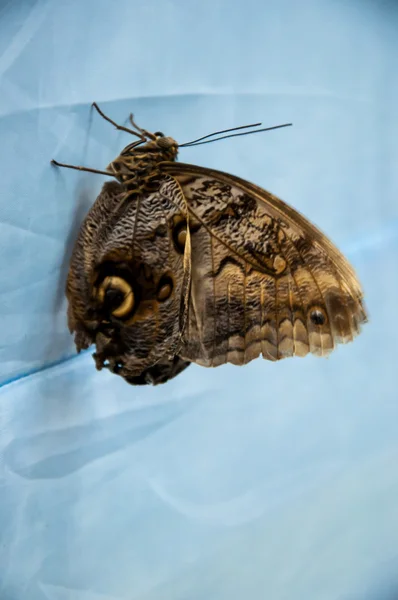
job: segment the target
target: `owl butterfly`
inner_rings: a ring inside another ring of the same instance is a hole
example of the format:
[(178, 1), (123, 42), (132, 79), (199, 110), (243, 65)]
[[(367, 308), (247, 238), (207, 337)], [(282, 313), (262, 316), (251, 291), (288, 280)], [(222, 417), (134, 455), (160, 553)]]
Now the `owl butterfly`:
[[(68, 323), (78, 351), (96, 344), (95, 362), (98, 369), (106, 367), (132, 384), (164, 383), (183, 371), (192, 361), (208, 368), (228, 363), (243, 365), (260, 356), (271, 361), (312, 353), (317, 356), (327, 356), (337, 344), (352, 341), (367, 319), (360, 285), (352, 268), (344, 257), (324, 235), (295, 210), (265, 190), (238, 177), (211, 169), (176, 162), (179, 145), (175, 140), (160, 133), (153, 134), (138, 127), (130, 115), (132, 129), (117, 125), (94, 104), (97, 111), (118, 129), (131, 133), (138, 139), (124, 148), (118, 157), (103, 171), (59, 163), (53, 164), (113, 176), (116, 181), (106, 182), (82, 225), (74, 248), (67, 280)], [(202, 143), (206, 137), (180, 146)]]

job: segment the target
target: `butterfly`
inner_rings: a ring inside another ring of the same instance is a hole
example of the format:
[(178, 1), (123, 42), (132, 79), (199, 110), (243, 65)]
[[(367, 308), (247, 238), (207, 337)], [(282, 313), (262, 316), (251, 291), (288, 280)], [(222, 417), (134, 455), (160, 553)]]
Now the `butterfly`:
[(108, 175), (114, 179), (106, 182), (81, 227), (72, 253), (66, 287), (68, 303), (68, 324), (78, 352), (95, 344), (94, 358), (97, 369), (107, 368), (134, 385), (166, 383), (192, 363), (207, 367), (214, 367), (227, 363), (243, 365), (260, 356), (271, 361), (310, 354), (327, 357), (337, 344), (351, 342), (367, 320), (361, 286), (351, 265), (326, 236), (294, 209), (267, 191), (236, 176), (209, 168), (176, 162), (179, 147), (205, 143), (207, 136), (180, 146), (173, 138), (141, 129), (130, 114), (131, 128), (118, 125), (93, 104), (99, 114), (117, 128), (137, 137), (102, 171), (52, 161), (54, 165)]

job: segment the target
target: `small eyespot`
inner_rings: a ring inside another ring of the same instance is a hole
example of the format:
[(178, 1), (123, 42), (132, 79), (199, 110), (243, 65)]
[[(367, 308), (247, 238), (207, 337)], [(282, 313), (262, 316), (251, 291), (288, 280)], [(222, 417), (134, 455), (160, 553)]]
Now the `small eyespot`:
[(173, 233), (173, 237), (175, 245), (177, 249), (180, 253), (184, 253), (186, 240), (187, 236), (187, 223), (183, 220), (178, 223), (174, 229)]
[(324, 310), (320, 308), (316, 308), (311, 310), (311, 312), (310, 317), (313, 324), (316, 325), (321, 326), (325, 324), (327, 320), (327, 318)]
[(167, 277), (162, 277), (159, 283), (157, 294), (157, 297), (158, 301), (162, 302), (166, 300), (171, 296), (173, 289), (173, 283), (171, 278), (166, 276)]
[(153, 134), (157, 137), (165, 137), (163, 133), (161, 132), (156, 132)]
[(99, 288), (97, 297), (103, 308), (117, 318), (122, 318), (129, 314), (134, 308), (135, 299), (133, 290), (130, 284), (123, 278), (116, 276), (107, 276), (102, 282)]
[(278, 275), (283, 273), (285, 271), (287, 264), (285, 259), (280, 255), (276, 255), (273, 262), (273, 266), (276, 274)]

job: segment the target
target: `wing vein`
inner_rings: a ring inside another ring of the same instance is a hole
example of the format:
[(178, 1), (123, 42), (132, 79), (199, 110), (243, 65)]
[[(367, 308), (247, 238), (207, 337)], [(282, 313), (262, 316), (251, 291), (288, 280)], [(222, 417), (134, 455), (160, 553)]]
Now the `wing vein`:
[[(288, 266), (289, 274), (293, 280), (297, 289), (297, 291), (302, 310), (303, 318), (306, 318), (306, 312), (304, 308), (304, 304), (299, 285), (290, 266), (289, 261), (280, 244), (279, 246), (280, 254), (282, 255)], [(292, 325), (293, 344), (293, 348), (294, 354), (296, 349), (295, 340), (295, 320), (293, 312), (293, 306), (291, 294), (291, 283), (289, 278), (288, 282), (289, 288), (289, 298), (291, 315)], [(288, 236), (285, 237), (286, 242), (291, 244), (295, 249), (294, 245)], [(305, 267), (305, 264), (300, 254), (299, 257), (301, 262)]]
[[(326, 304), (324, 296), (322, 291), (312, 270), (309, 262), (306, 262), (297, 246), (294, 242), (294, 240), (290, 240), (296, 250), (304, 267), (308, 272), (312, 278), (319, 293), (322, 300), (324, 306), (327, 312), (329, 323), (331, 323), (330, 313)], [(324, 349), (322, 335), (321, 333), (319, 337), (320, 339), (322, 357), (324, 354)]]
[(292, 272), (291, 274), (290, 264), (289, 267), (288, 272), (289, 270), (288, 285), (289, 305), (290, 313), (292, 328), (292, 334), (293, 352), (293, 356), (297, 355), (296, 354), (295, 332), (294, 321), (293, 302), (291, 284)]
[(246, 294), (247, 276), (247, 262), (244, 262), (244, 276), (243, 295), (244, 317), (244, 339), (243, 360), (243, 364), (247, 363), (246, 362), (246, 344), (247, 316), (247, 308), (246, 304), (247, 298)]
[(136, 234), (138, 223), (139, 212), (141, 207), (141, 197), (139, 196), (137, 200), (137, 204), (135, 216), (134, 226), (132, 238), (132, 254), (134, 258), (134, 249)]
[(279, 333), (278, 312), (278, 279), (276, 278), (272, 278), (274, 279), (275, 291), (275, 318), (276, 340), (276, 359), (278, 360), (280, 359), (279, 352)]
[(264, 355), (263, 337), (264, 315), (264, 286), (262, 281), (260, 279), (260, 341), (261, 353), (264, 359), (266, 358)]
[(231, 296), (230, 292), (231, 284), (230, 278), (228, 278), (227, 289), (227, 333), (226, 331), (227, 337), (227, 346), (226, 357), (228, 361), (228, 356), (230, 349), (230, 300)]
[(213, 293), (213, 343), (212, 341), (213, 346), (211, 360), (211, 364), (213, 367), (214, 361), (215, 352), (216, 338), (216, 293), (215, 270), (214, 257), (213, 244), (213, 240), (210, 234), (210, 247), (212, 266), (212, 271)]

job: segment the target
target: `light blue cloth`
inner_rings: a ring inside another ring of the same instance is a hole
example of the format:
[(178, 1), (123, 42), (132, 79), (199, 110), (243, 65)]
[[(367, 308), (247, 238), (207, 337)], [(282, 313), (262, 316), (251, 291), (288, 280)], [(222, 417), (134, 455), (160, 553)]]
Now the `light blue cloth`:
[[(398, 592), (398, 402), (397, 381), (398, 213), (398, 11), (396, 2), (364, 0), (296, 0), (230, 2), (226, 0), (73, 0), (66, 2), (27, 0), (0, 4), (0, 357), (0, 600), (392, 600)], [(89, 110), (94, 99), (114, 119), (123, 123), (131, 110), (142, 127), (168, 134), (183, 142), (220, 129), (262, 120), (265, 127), (293, 120), (293, 128), (182, 150), (180, 159), (228, 171), (263, 186), (296, 207), (325, 231), (350, 258), (364, 286), (371, 320), (355, 343), (339, 348), (327, 361), (309, 357), (272, 364), (260, 359), (243, 368), (228, 366), (212, 370), (193, 366), (164, 387), (132, 388), (116, 376), (96, 371), (89, 352), (77, 357), (66, 327), (64, 281), (72, 243), (85, 212), (98, 193), (104, 177), (51, 168), (50, 158), (103, 169), (131, 139)]]

